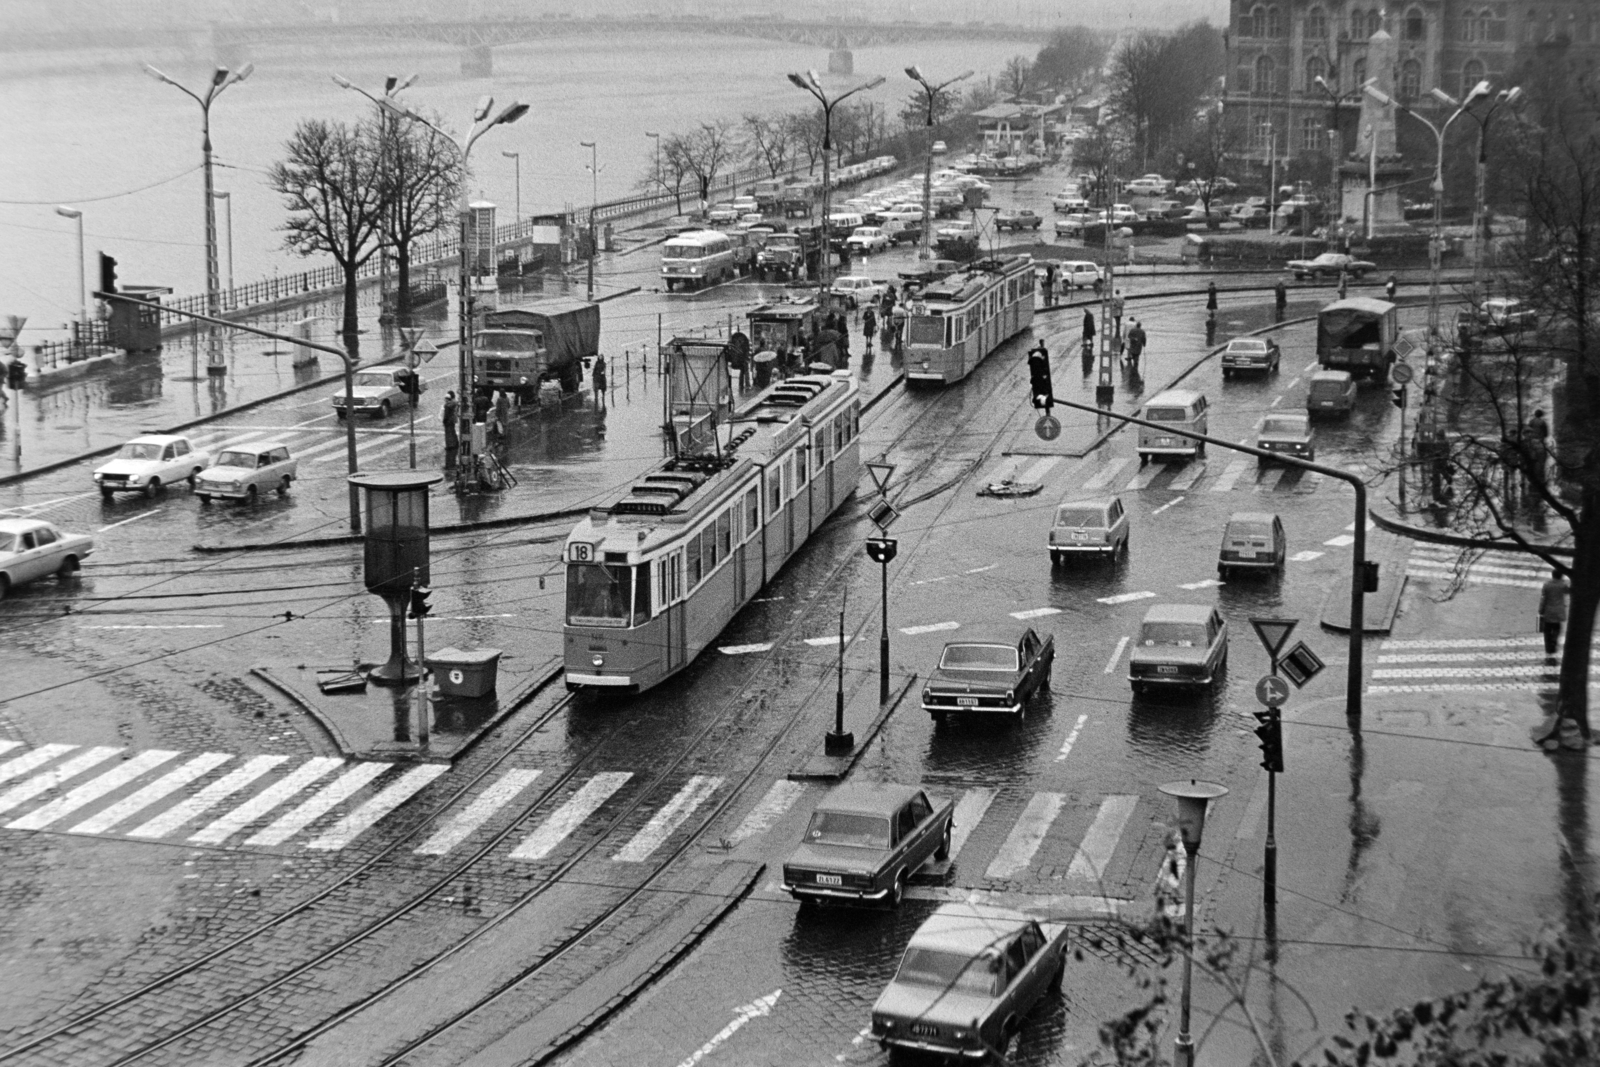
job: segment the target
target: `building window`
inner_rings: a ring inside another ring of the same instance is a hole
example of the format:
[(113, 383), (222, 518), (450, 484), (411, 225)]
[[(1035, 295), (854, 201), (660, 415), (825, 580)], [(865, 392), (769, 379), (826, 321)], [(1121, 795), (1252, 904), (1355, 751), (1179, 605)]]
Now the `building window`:
[(1273, 143), (1272, 126), (1270, 120), (1262, 119), (1257, 122), (1252, 130), (1252, 144), (1255, 150), (1264, 153), (1269, 151)]
[(1404, 101), (1415, 101), (1420, 95), (1420, 90), (1422, 73), (1420, 61), (1413, 58), (1404, 61), (1401, 65), (1399, 73), (1397, 90), (1399, 98)]
[(1426, 24), (1422, 13), (1419, 9), (1413, 8), (1406, 13), (1404, 24), (1404, 37), (1406, 41), (1421, 42), (1426, 40)]
[(1240, 33), (1241, 37), (1256, 38), (1264, 36), (1266, 21), (1266, 8), (1259, 5), (1250, 9), (1248, 13), (1241, 18)]
[(1367, 79), (1367, 69), (1365, 57), (1357, 57), (1352, 64), (1352, 72), (1353, 82), (1355, 86), (1360, 87), (1364, 85)]
[(1463, 65), (1460, 95), (1464, 101), (1475, 85), (1486, 78), (1485, 64), (1477, 60), (1470, 60)]
[(1305, 38), (1317, 40), (1325, 39), (1328, 35), (1328, 19), (1322, 7), (1313, 7), (1307, 14), (1305, 22)]
[(1236, 90), (1241, 93), (1248, 94), (1253, 93), (1253, 80), (1251, 67), (1241, 64), (1236, 70)]
[(1314, 55), (1307, 59), (1305, 66), (1305, 88), (1308, 93), (1316, 87), (1318, 78), (1326, 79), (1328, 71), (1327, 62), (1320, 56)]
[(1277, 91), (1275, 65), (1271, 56), (1261, 55), (1255, 60), (1254, 81), (1254, 91), (1259, 94), (1270, 94)]
[(1323, 126), (1322, 122), (1319, 118), (1309, 116), (1301, 118), (1300, 135), (1300, 147), (1302, 151), (1311, 152), (1319, 152), (1324, 149)]
[(1462, 39), (1468, 42), (1482, 42), (1487, 40), (1487, 24), (1490, 12), (1486, 11), (1468, 11), (1464, 13), (1462, 25)]
[(1285, 23), (1280, 9), (1276, 6), (1272, 6), (1267, 9), (1266, 20), (1266, 28), (1263, 36), (1271, 38), (1280, 38), (1286, 36)]

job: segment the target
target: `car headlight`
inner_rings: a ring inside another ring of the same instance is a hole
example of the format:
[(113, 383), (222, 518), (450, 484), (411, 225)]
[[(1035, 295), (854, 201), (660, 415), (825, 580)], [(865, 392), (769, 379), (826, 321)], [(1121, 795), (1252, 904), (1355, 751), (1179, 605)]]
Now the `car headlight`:
[(93, 480), (97, 483), (101, 482), (105, 476), (100, 472), (96, 471), (93, 475)]
[(1007, 703), (1014, 703), (1016, 699), (1014, 690), (1007, 690), (1005, 694), (1005, 699)]
[(242, 484), (240, 480), (235, 480), (230, 483), (230, 487), (235, 490), (242, 488)]
[(126, 478), (128, 485), (136, 485), (141, 482), (142, 476), (135, 474), (131, 474)]
[(932, 694), (931, 689), (925, 688), (922, 692), (921, 698), (924, 703), (931, 702), (932, 698)]

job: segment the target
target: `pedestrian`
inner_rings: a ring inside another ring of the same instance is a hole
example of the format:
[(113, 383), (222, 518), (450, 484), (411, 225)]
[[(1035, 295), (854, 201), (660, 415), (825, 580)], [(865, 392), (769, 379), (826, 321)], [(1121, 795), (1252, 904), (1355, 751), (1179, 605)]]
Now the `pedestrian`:
[(441, 415), (445, 444), (445, 469), (454, 469), (459, 446), (458, 429), (459, 406), (454, 390), (447, 392)]
[(1348, 286), (1348, 272), (1341, 266), (1339, 277), (1338, 289), (1339, 299), (1343, 300), (1347, 298)]
[(480, 390), (474, 392), (473, 401), (473, 423), (478, 424), (487, 424), (491, 407), (491, 398), (488, 392)]
[(1396, 273), (1391, 272), (1388, 277), (1385, 286), (1385, 291), (1387, 299), (1392, 302), (1395, 300), (1398, 282)]
[(1147, 343), (1147, 336), (1139, 321), (1134, 320), (1127, 336), (1128, 348), (1127, 362), (1130, 369), (1137, 374), (1140, 356)]
[(1544, 483), (1548, 452), (1549, 427), (1542, 409), (1536, 409), (1528, 422), (1521, 439), (1521, 443), (1524, 455), (1524, 476), (1535, 486), (1542, 487)]
[(896, 352), (902, 348), (906, 318), (906, 313), (904, 307), (897, 304), (891, 310), (891, 317), (894, 341)]
[(1208, 282), (1206, 308), (1208, 312), (1215, 312), (1218, 308), (1218, 290), (1215, 281)]
[(496, 437), (504, 439), (509, 421), (510, 409), (509, 399), (503, 390), (496, 390), (493, 403), (494, 425)]
[(1046, 306), (1053, 306), (1056, 298), (1057, 276), (1057, 269), (1054, 263), (1047, 265), (1044, 280), (1044, 302)]
[(1280, 323), (1283, 319), (1285, 314), (1287, 299), (1287, 289), (1281, 278), (1276, 281), (1274, 288), (1274, 296), (1276, 317)]
[(1567, 617), (1570, 584), (1557, 569), (1552, 568), (1551, 577), (1542, 584), (1538, 611), (1540, 631), (1543, 637), (1547, 657), (1553, 657), (1557, 654), (1562, 627)]
[(1114, 290), (1111, 300), (1111, 310), (1114, 326), (1114, 333), (1121, 334), (1121, 325), (1124, 309), (1124, 301), (1120, 290)]
[(864, 310), (862, 319), (866, 353), (871, 354), (873, 341), (877, 327), (877, 315), (873, 307), (869, 304)]
[(605, 406), (608, 381), (607, 380), (607, 366), (603, 354), (597, 354), (593, 365), (592, 372), (593, 389), (597, 405)]

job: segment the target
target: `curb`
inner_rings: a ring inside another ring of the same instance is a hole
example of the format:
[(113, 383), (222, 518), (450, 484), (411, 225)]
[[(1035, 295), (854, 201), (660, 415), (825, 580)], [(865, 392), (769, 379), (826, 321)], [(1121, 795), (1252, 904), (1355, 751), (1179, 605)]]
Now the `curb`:
[[(902, 683), (898, 692), (894, 693), (887, 704), (883, 704), (848, 756), (810, 756), (801, 767), (786, 774), (786, 778), (793, 781), (839, 781), (846, 777), (865, 754), (887, 721), (919, 679), (918, 673), (912, 672)], [(859, 692), (872, 682), (868, 681), (855, 691)]]
[(1488, 550), (1523, 552), (1536, 556), (1540, 550), (1553, 555), (1569, 557), (1574, 556), (1574, 549), (1566, 546), (1550, 545), (1531, 548), (1512, 540), (1492, 538), (1475, 538), (1405, 523), (1381, 513), (1375, 508), (1369, 507), (1368, 514), (1377, 526), (1391, 533), (1419, 541), (1469, 548), (1478, 548)]
[(342, 757), (353, 758), (354, 751), (336, 724), (295, 688), (273, 675), (267, 667), (251, 667), (249, 673), (263, 681), (298, 707), (322, 729)]

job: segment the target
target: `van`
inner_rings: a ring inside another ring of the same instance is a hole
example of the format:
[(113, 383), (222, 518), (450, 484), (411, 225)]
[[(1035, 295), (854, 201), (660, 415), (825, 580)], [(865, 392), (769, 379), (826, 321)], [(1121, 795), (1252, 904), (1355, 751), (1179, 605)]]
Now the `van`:
[(828, 216), (828, 225), (834, 237), (838, 239), (842, 239), (857, 228), (867, 224), (862, 215), (848, 212), (836, 212)]
[(1306, 402), (1308, 411), (1313, 417), (1320, 415), (1348, 415), (1354, 407), (1356, 388), (1353, 377), (1349, 372), (1341, 370), (1319, 370), (1312, 375), (1308, 389)]
[(1285, 563), (1287, 547), (1286, 537), (1281, 519), (1275, 514), (1260, 512), (1239, 512), (1233, 514), (1226, 525), (1219, 550), (1218, 576), (1225, 579), (1237, 571), (1258, 570), (1281, 571)]
[(1172, 389), (1159, 394), (1147, 403), (1141, 417), (1150, 422), (1161, 424), (1161, 428), (1140, 425), (1137, 448), (1142, 467), (1152, 458), (1192, 458), (1204, 455), (1204, 443), (1175, 433), (1166, 432), (1166, 428), (1201, 434), (1207, 433), (1208, 407), (1205, 396), (1196, 390)]

